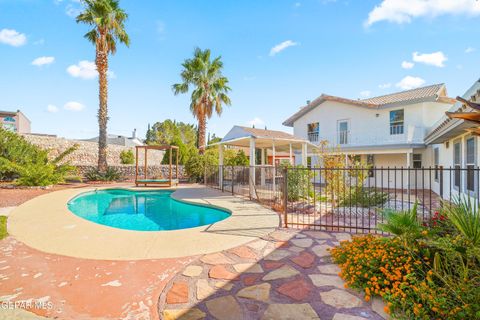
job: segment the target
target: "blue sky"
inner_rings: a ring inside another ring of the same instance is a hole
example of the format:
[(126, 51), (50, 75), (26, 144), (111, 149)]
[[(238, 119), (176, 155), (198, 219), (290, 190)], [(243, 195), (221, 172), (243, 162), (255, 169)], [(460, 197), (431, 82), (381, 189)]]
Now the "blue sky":
[[(280, 124), (301, 106), (323, 93), (352, 98), (359, 98), (385, 94), (416, 86), (445, 82), (451, 96), (461, 95), (479, 76), (480, 44), (478, 48), (480, 3), (473, 0), (303, 0), (295, 1), (273, 0), (256, 1), (212, 0), (195, 0), (147, 1), (121, 0), (120, 4), (129, 14), (127, 30), (131, 38), (131, 48), (120, 47), (116, 55), (110, 58), (109, 108), (110, 112), (109, 133), (129, 135), (134, 127), (144, 136), (147, 124), (170, 118), (186, 122), (195, 122), (189, 111), (189, 96), (173, 96), (171, 85), (180, 80), (181, 62), (192, 55), (194, 47), (210, 48), (214, 55), (221, 55), (225, 66), (224, 74), (230, 79), (232, 106), (225, 108), (221, 118), (214, 116), (208, 123), (208, 131), (222, 136), (234, 125), (250, 125), (290, 131)], [(82, 6), (77, 0), (0, 0), (0, 109), (15, 110), (19, 108), (31, 119), (34, 132), (55, 134), (71, 138), (83, 138), (97, 135), (98, 85), (93, 67), (94, 47), (82, 37), (88, 27), (75, 24), (74, 16)]]

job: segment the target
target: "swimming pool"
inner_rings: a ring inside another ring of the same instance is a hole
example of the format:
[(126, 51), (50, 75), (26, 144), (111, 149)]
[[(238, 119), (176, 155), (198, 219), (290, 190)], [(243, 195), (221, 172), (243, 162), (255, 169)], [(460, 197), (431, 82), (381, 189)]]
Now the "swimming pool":
[(108, 189), (87, 192), (80, 194), (68, 202), (68, 209), (75, 215), (96, 223), (122, 229), (144, 231), (154, 231), (184, 229), (211, 224), (223, 220), (231, 215), (228, 211), (206, 206), (188, 203), (176, 200), (171, 197), (173, 191), (169, 190), (142, 191), (118, 189)]

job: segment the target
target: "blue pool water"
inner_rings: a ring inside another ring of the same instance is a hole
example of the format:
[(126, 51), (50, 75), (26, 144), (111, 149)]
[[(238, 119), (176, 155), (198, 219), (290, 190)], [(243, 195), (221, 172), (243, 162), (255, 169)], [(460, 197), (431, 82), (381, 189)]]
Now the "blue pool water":
[(229, 212), (215, 208), (187, 203), (175, 200), (171, 197), (172, 191), (166, 190), (144, 191), (134, 191), (118, 189), (108, 189), (82, 193), (68, 203), (69, 210), (78, 216), (93, 222), (117, 228), (132, 230), (147, 231), (172, 230), (190, 228), (210, 224), (224, 219), (230, 216)]

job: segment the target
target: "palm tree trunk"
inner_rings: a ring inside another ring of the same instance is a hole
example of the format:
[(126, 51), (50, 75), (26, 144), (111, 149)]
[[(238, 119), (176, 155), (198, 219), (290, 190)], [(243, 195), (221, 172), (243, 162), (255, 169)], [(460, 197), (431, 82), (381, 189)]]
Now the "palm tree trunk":
[(199, 153), (202, 154), (204, 153), (205, 149), (206, 126), (206, 116), (207, 115), (203, 114), (199, 116), (198, 121), (198, 143)]
[(106, 172), (108, 166), (107, 161), (107, 132), (108, 110), (107, 102), (108, 96), (108, 84), (107, 80), (108, 60), (108, 54), (100, 50), (97, 50), (96, 59), (96, 64), (99, 75), (99, 102), (98, 119), (99, 129), (98, 152), (98, 169), (101, 173)]

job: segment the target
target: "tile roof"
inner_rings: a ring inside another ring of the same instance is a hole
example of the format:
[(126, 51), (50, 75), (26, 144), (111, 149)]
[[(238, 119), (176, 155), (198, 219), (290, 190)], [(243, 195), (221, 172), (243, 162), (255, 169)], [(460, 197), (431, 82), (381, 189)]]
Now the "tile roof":
[(379, 105), (383, 105), (395, 103), (400, 102), (409, 101), (427, 98), (440, 96), (439, 92), (443, 89), (445, 84), (441, 83), (414, 89), (399, 92), (381, 96), (360, 100), (360, 101), (374, 104)]
[(253, 136), (259, 138), (259, 137), (266, 138), (287, 139), (292, 139), (303, 140), (291, 134), (285, 132), (274, 130), (269, 130), (253, 128), (249, 127), (239, 126), (237, 126)]
[(292, 126), (295, 121), (325, 101), (330, 101), (339, 102), (352, 105), (369, 108), (378, 108), (386, 106), (391, 106), (403, 104), (415, 103), (425, 101), (436, 101), (444, 103), (455, 103), (455, 99), (450, 98), (446, 96), (446, 89), (444, 83), (432, 85), (385, 95), (361, 100), (356, 100), (323, 94), (302, 108), (282, 123), (286, 126)]

